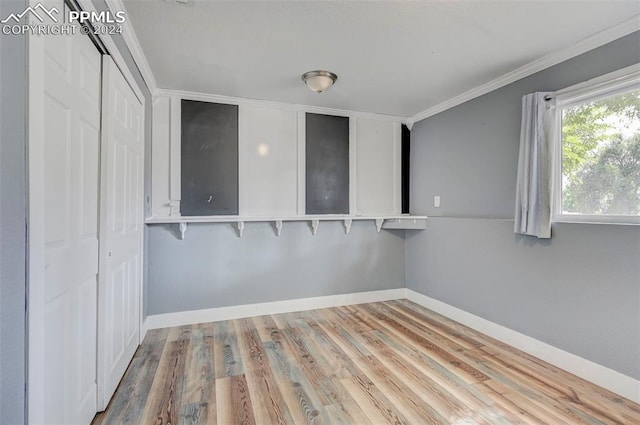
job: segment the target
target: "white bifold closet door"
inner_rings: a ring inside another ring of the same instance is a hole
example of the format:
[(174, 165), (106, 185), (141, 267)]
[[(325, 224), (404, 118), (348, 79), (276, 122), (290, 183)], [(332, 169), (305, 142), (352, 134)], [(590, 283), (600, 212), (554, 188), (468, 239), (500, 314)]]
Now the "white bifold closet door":
[(30, 347), (34, 356), (40, 356), (41, 367), (30, 368), (30, 373), (43, 373), (38, 386), (29, 390), (44, 392), (33, 400), (43, 412), (32, 423), (83, 425), (89, 424), (96, 412), (97, 278), (99, 267), (99, 247), (98, 232), (101, 99), (101, 55), (86, 35), (44, 35), (32, 48), (41, 48), (41, 79), (32, 84), (31, 110), (35, 112), (30, 118), (42, 122), (36, 129), (41, 132), (30, 146), (30, 155), (38, 157), (36, 162), (30, 162), (30, 186), (31, 196), (39, 196), (29, 207), (38, 209), (30, 216), (40, 218), (30, 222), (40, 231), (29, 242), (40, 244), (42, 259), (42, 286), (29, 295), (29, 320), (41, 320), (42, 338)]
[(100, 231), (101, 251), (99, 284), (98, 355), (98, 409), (103, 410), (109, 402), (139, 343), (140, 321), (140, 300), (142, 287), (143, 195), (143, 163), (144, 145), (143, 136), (144, 114), (143, 106), (111, 58), (107, 56), (103, 57), (102, 148)]
[[(143, 221), (143, 128), (144, 114), (141, 102), (109, 56), (102, 56), (90, 39), (78, 31), (74, 34), (29, 35), (29, 42), (29, 291), (28, 298), (29, 342), (29, 423), (36, 425), (89, 425), (97, 411), (106, 406), (139, 344)], [(47, 9), (54, 6), (61, 12), (66, 9), (62, 0), (45, 2)]]

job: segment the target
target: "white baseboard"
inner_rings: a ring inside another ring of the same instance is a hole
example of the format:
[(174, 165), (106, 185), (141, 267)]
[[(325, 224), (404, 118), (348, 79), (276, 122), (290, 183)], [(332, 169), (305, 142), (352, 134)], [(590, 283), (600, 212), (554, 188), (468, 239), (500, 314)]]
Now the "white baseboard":
[(228, 320), (257, 316), (292, 312), (357, 304), (384, 301), (405, 298), (405, 288), (393, 289), (325, 296), (243, 305), (161, 314), (148, 316), (145, 320), (142, 333), (146, 334), (146, 330), (217, 321)]
[(503, 342), (540, 359), (631, 400), (640, 404), (640, 381), (535, 339), (445, 303), (419, 293), (410, 289), (406, 289), (406, 298), (422, 306)]

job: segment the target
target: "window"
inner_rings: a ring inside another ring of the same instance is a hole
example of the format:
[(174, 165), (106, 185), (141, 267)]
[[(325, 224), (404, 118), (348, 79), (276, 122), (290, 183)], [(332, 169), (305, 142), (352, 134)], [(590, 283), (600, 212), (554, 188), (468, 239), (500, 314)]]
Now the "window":
[(554, 221), (586, 221), (620, 223), (640, 223), (640, 72), (636, 66), (631, 71), (621, 72), (556, 93), (556, 104), (561, 124), (558, 137), (554, 183)]

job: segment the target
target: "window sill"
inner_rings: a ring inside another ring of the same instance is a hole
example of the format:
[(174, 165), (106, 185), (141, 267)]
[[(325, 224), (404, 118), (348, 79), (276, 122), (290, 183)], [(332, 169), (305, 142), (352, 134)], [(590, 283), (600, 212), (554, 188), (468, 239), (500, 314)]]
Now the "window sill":
[(613, 215), (601, 216), (597, 215), (567, 214), (558, 214), (552, 218), (552, 223), (569, 223), (592, 224), (630, 225), (640, 225), (640, 216), (620, 215)]

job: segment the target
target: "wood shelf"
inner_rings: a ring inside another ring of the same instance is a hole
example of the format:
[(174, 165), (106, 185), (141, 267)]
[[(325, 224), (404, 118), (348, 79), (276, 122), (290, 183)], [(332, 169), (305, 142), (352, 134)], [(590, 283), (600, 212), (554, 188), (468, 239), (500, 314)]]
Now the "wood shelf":
[(180, 239), (184, 239), (188, 223), (225, 223), (234, 224), (239, 237), (243, 234), (246, 222), (270, 222), (275, 224), (276, 236), (280, 236), (284, 222), (310, 222), (313, 236), (318, 232), (320, 222), (327, 221), (343, 221), (346, 234), (350, 233), (352, 221), (374, 221), (378, 233), (382, 229), (395, 229), (400, 230), (404, 229), (421, 230), (425, 229), (427, 216), (415, 216), (407, 215), (385, 216), (321, 215), (304, 215), (306, 216), (272, 217), (232, 216), (192, 216), (184, 217), (180, 216), (168, 217), (150, 217), (145, 220), (145, 224), (172, 224), (177, 225), (177, 231)]
[(404, 216), (400, 217), (396, 217), (385, 219), (382, 228), (387, 229), (394, 229), (417, 230), (422, 230), (426, 229), (426, 216)]

